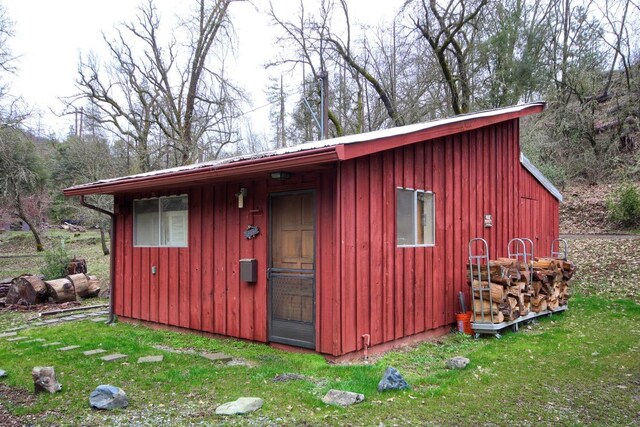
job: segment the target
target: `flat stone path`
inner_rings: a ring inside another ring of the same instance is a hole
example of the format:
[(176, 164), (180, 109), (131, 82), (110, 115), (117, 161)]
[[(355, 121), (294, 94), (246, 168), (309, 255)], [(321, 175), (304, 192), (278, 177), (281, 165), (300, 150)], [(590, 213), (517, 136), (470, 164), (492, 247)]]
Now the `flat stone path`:
[(84, 350), (83, 355), (88, 356), (104, 353), (107, 351), (103, 349), (95, 349), (93, 350), (85, 351)]
[(112, 354), (110, 355), (104, 356), (100, 358), (101, 360), (109, 362), (118, 360), (123, 359), (128, 357), (128, 355), (122, 354)]
[(55, 341), (57, 342), (52, 342), (44, 344), (41, 346), (43, 347), (58, 346), (64, 344), (60, 342)]
[[(8, 341), (24, 344), (42, 343), (41, 346), (46, 348), (60, 346), (56, 350), (64, 352), (71, 351), (81, 348), (81, 345), (70, 345), (66, 346), (60, 341), (46, 342), (45, 338), (33, 338), (25, 336), (18, 336), (17, 331), (33, 327), (60, 324), (64, 322), (80, 320), (90, 320), (97, 323), (109, 320), (105, 315), (109, 313), (105, 310), (100, 311), (83, 314), (76, 314), (43, 320), (37, 323), (32, 323), (27, 326), (19, 327), (0, 333), (0, 338), (4, 338)], [(197, 351), (193, 349), (176, 349), (166, 346), (158, 345), (153, 348), (173, 353), (196, 355), (216, 363), (227, 363), (231, 364), (234, 361), (232, 357), (220, 352), (215, 352)], [(137, 364), (154, 363), (160, 363), (164, 361), (164, 355), (150, 355), (137, 358)], [(110, 362), (128, 358), (127, 354), (113, 353), (98, 358), (103, 361)], [(87, 357), (108, 352), (105, 349), (97, 348), (81, 352)]]
[(59, 348), (56, 350), (63, 351), (68, 351), (73, 350), (81, 347), (79, 346), (81, 345), (70, 345), (72, 346), (61, 347), (63, 348)]
[(4, 338), (16, 336), (17, 334), (17, 332), (13, 331), (11, 332), (7, 332), (0, 334), (0, 338)]
[(140, 357), (137, 362), (138, 363), (155, 363), (162, 362), (164, 357), (165, 356), (160, 355), (158, 356), (150, 356)]

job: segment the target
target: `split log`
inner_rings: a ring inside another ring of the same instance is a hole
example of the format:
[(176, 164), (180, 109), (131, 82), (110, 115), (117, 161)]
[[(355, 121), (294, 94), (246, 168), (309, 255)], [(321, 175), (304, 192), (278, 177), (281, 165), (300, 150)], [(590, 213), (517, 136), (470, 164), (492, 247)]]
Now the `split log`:
[(13, 279), (6, 296), (5, 304), (12, 304), (31, 305), (40, 303), (46, 301), (47, 295), (47, 288), (44, 282), (39, 277), (28, 275), (26, 276), (21, 276)]
[(473, 310), (477, 313), (484, 313), (489, 316), (492, 311), (496, 316), (500, 311), (498, 303), (491, 303), (487, 300), (480, 301), (479, 299), (473, 299)]
[(90, 298), (98, 296), (100, 290), (100, 286), (99, 282), (95, 276), (88, 276), (82, 273), (67, 276), (67, 278), (73, 285), (75, 289), (76, 296), (82, 298)]
[[(472, 316), (472, 321), (475, 323), (492, 323), (492, 319), (490, 314), (485, 314), (483, 318), (483, 314), (479, 312), (475, 314), (477, 315)], [(496, 314), (494, 314), (493, 319), (493, 323), (501, 323), (505, 320), (504, 316), (501, 311)]]
[(47, 288), (49, 296), (50, 301), (59, 303), (63, 302), (76, 301), (76, 294), (75, 289), (71, 281), (65, 278), (55, 280), (45, 281)]
[(13, 278), (3, 278), (5, 279), (0, 279), (0, 298), (4, 298), (7, 294), (12, 282)]
[(482, 287), (485, 288), (490, 287), (490, 290), (484, 290), (482, 291), (478, 290), (474, 290), (473, 295), (475, 299), (479, 299), (482, 293), (482, 299), (488, 301), (491, 296), (491, 302), (501, 302), (504, 297), (504, 288), (502, 285), (491, 283), (487, 287), (487, 282), (479, 282), (475, 279), (473, 287), (476, 288)]

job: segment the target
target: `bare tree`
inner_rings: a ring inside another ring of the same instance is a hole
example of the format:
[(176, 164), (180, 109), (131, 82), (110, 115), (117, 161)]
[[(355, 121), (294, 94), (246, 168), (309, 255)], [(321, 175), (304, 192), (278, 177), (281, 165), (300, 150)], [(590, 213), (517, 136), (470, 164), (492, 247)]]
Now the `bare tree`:
[(39, 232), (42, 217), (48, 200), (45, 186), (46, 176), (46, 171), (40, 159), (36, 154), (36, 150), (31, 139), (22, 131), (16, 128), (7, 127), (0, 129), (0, 204), (9, 209), (11, 214), (20, 219), (27, 224), (33, 235), (36, 245), (36, 250), (39, 252), (44, 250), (42, 241)]
[(470, 57), (474, 42), (477, 21), (481, 18), (481, 13), (487, 4), (489, 0), (449, 0), (443, 4), (435, 0), (429, 0), (428, 5), (425, 0), (421, 0), (419, 10), (422, 17), (412, 17), (414, 25), (420, 32), (436, 57), (443, 77), (447, 85), (452, 109), (455, 115), (469, 112), (472, 98), (472, 90), (470, 68)]
[[(80, 89), (79, 97), (88, 99), (98, 105), (101, 113), (97, 119), (115, 131), (122, 140), (128, 143), (137, 155), (139, 167), (143, 172), (153, 167), (152, 156), (164, 156), (168, 163), (186, 164), (205, 158), (218, 156), (223, 145), (237, 141), (234, 120), (239, 116), (238, 103), (244, 94), (232, 85), (224, 69), (224, 57), (231, 38), (231, 24), (228, 17), (228, 9), (232, 2), (243, 0), (196, 0), (193, 14), (170, 32), (161, 27), (160, 17), (153, 0), (149, 0), (140, 9), (134, 22), (122, 24), (114, 40), (104, 38), (111, 54), (110, 63), (103, 71), (93, 58), (80, 62), (77, 84)], [(186, 35), (187, 43), (179, 43), (177, 37), (181, 34)], [(212, 66), (211, 55), (217, 55), (216, 66)], [(169, 33), (169, 41), (163, 40)], [(160, 151), (161, 144), (165, 147)]]

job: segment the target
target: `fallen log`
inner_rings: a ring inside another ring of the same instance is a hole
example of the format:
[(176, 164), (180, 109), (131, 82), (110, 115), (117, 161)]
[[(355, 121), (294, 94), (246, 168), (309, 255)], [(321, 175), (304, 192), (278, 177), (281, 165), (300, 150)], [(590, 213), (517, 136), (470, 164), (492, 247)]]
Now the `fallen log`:
[(40, 303), (46, 301), (47, 295), (47, 288), (44, 282), (39, 277), (28, 275), (14, 278), (8, 290), (5, 302), (8, 304), (31, 305)]
[(100, 290), (100, 286), (99, 282), (95, 276), (88, 276), (84, 273), (80, 273), (67, 276), (67, 278), (73, 285), (75, 289), (76, 297), (83, 298), (90, 298), (98, 296)]
[(47, 288), (50, 301), (59, 303), (61, 302), (76, 301), (76, 294), (75, 289), (72, 282), (64, 277), (60, 279), (45, 281)]

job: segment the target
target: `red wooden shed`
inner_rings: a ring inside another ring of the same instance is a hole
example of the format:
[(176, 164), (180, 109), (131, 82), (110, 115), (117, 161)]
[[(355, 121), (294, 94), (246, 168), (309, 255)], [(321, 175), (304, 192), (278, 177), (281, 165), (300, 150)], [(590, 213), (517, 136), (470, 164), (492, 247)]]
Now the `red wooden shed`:
[[(519, 118), (544, 110), (544, 103), (533, 103), (363, 134), (309, 143), (279, 150), (95, 182), (65, 189), (65, 195), (114, 194), (114, 263), (112, 290), (113, 313), (121, 318), (139, 320), (256, 341), (287, 344), (311, 349), (328, 356), (356, 354), (368, 346), (383, 348), (444, 331), (455, 321), (458, 290), (469, 294), (466, 282), (467, 242), (474, 237), (483, 237), (490, 243), (491, 257), (505, 256), (507, 242), (514, 237), (530, 237), (536, 244), (536, 254), (548, 255), (552, 240), (558, 237), (560, 193), (521, 154), (519, 144)], [(491, 215), (491, 227), (485, 226), (486, 215)]]

